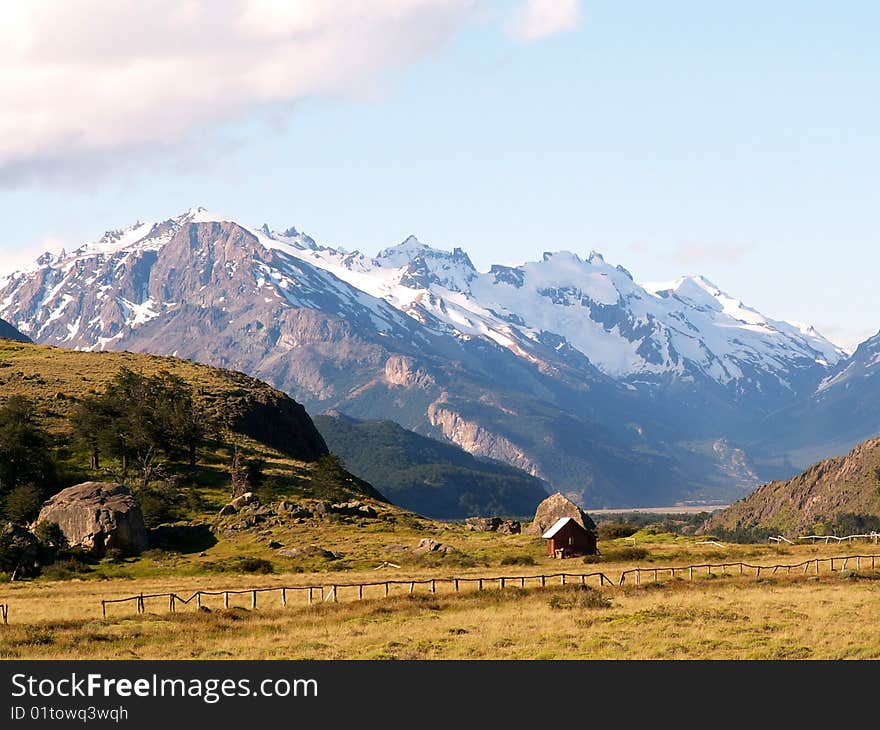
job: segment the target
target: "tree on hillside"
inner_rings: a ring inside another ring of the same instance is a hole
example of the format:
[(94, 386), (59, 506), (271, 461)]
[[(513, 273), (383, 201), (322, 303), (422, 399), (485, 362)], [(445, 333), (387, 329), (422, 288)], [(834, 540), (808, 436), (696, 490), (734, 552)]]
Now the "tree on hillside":
[(57, 471), (49, 434), (37, 423), (35, 406), (32, 401), (20, 396), (12, 396), (0, 411), (0, 494), (4, 516), (14, 521), (24, 521), (34, 516), (42, 501), (53, 487), (57, 478)]
[(326, 453), (312, 466), (311, 477), (312, 486), (316, 496), (329, 499), (338, 497), (343, 490), (348, 476), (342, 459), (334, 453)]
[(75, 439), (89, 451), (93, 470), (99, 468), (102, 456), (115, 460), (118, 466), (117, 478), (124, 483), (133, 465), (138, 471), (144, 488), (156, 477), (160, 456), (170, 459), (186, 459), (191, 466), (195, 466), (197, 449), (205, 437), (204, 421), (194, 401), (191, 387), (181, 378), (166, 372), (149, 377), (122, 367), (103, 394), (83, 400), (73, 418)]

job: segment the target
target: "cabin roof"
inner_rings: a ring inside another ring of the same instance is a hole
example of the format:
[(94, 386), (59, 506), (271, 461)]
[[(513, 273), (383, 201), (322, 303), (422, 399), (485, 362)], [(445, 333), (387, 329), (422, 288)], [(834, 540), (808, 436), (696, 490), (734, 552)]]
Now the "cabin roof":
[(542, 538), (547, 539), (554, 537), (564, 526), (570, 522), (574, 522), (579, 527), (581, 526), (571, 517), (566, 516), (559, 519), (550, 527), (547, 530), (542, 536)]

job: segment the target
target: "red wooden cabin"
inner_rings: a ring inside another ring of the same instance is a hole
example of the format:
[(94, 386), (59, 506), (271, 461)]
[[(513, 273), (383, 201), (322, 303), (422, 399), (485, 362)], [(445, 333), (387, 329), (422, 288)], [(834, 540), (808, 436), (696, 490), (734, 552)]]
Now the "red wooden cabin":
[(547, 540), (547, 554), (551, 557), (565, 558), (580, 555), (597, 554), (597, 539), (595, 533), (587, 530), (571, 517), (562, 517), (541, 536)]

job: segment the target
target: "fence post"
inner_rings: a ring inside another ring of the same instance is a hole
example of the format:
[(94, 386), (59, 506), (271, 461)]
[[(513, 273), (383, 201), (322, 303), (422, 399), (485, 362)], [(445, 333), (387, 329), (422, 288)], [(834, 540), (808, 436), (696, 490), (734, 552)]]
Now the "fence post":
[(454, 580), (453, 578), (454, 586), (454, 592), (459, 592), (459, 579), (455, 578)]
[(707, 564), (706, 569), (707, 567), (707, 575), (711, 575), (711, 568), (712, 566)]
[(362, 600), (363, 598), (363, 585), (359, 583), (358, 588), (358, 600)]
[(8, 605), (4, 604), (2, 607), (2, 620), (4, 625), (8, 625)]
[(640, 585), (640, 576), (641, 572), (639, 568), (637, 568), (636, 571), (636, 585)]
[(657, 582), (658, 578), (658, 573), (657, 569), (654, 569), (653, 572), (653, 581), (656, 582)]
[(522, 577), (520, 580), (521, 588), (525, 588), (525, 577)]
[(430, 589), (432, 594), (436, 593), (436, 580), (432, 578), (431, 583), (431, 587)]
[(816, 559), (815, 565), (816, 569), (816, 575), (819, 575), (820, 569), (820, 563), (819, 559)]
[(415, 583), (411, 581), (409, 585), (409, 592), (410, 594), (414, 593), (414, 587)]
[(742, 563), (739, 564), (740, 571), (740, 575), (743, 575), (744, 571), (744, 564)]
[(385, 582), (384, 587), (384, 597), (388, 597), (390, 590), (390, 586), (388, 582)]
[(859, 571), (860, 571), (861, 567), (861, 556), (857, 556), (856, 560), (857, 562), (857, 566), (856, 570)]
[(483, 590), (483, 579), (478, 579), (478, 590), (481, 591)]
[(542, 588), (545, 587), (546, 576), (542, 575), (540, 577), (541, 582), (541, 586)]
[(286, 588), (282, 588), (281, 591), (281, 602), (283, 607), (287, 606)]
[(830, 571), (833, 572), (834, 572), (834, 560), (833, 556), (830, 560)]
[(505, 580), (502, 576), (500, 579), (499, 577), (499, 590), (503, 590), (505, 586)]
[(338, 589), (337, 585), (333, 584), (331, 588), (333, 602), (336, 603), (338, 602), (338, 595), (337, 593)]
[(560, 583), (561, 585), (565, 585), (566, 580), (566, 576), (563, 572), (560, 577)]
[(138, 604), (139, 612), (141, 613), (145, 613), (145, 606), (143, 592), (140, 595)]
[[(107, 615), (106, 607), (106, 603), (103, 599), (101, 602), (102, 608), (102, 617), (106, 619)], [(5, 610), (4, 613), (5, 615)]]
[(224, 608), (228, 609), (229, 607), (229, 592), (227, 591), (225, 592), (224, 593)]
[(689, 580), (693, 580), (693, 567), (690, 567), (688, 568), (689, 572)]
[(310, 585), (308, 588), (308, 605), (311, 605), (313, 601), (313, 589)]
[(197, 608), (201, 608), (201, 592), (197, 590), (196, 595)]
[[(583, 574), (581, 574), (580, 579), (581, 585), (585, 585), (586, 576)], [(601, 583), (601, 579), (600, 577), (600, 581)]]
[[(604, 587), (605, 579), (605, 578), (604, 574), (600, 572), (599, 576), (600, 578), (600, 587)], [(582, 575), (582, 585), (583, 583), (585, 578), (586, 577)]]
[(175, 603), (175, 596), (173, 593), (169, 595), (169, 609), (171, 613), (175, 613), (176, 612)]

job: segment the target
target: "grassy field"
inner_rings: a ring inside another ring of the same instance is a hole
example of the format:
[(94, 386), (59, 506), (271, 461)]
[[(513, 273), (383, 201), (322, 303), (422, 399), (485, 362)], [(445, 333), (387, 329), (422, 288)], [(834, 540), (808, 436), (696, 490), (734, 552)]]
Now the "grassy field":
[[(471, 575), (532, 575), (564, 569), (572, 574), (600, 569), (612, 578), (635, 563), (609, 561), (598, 564), (537, 558), (534, 566), (500, 565), (497, 558), (475, 567), (412, 564), (403, 568), (267, 575), (189, 574), (61, 581), (40, 580), (1, 586), (0, 601), (10, 605), (10, 625), (0, 628), (0, 658), (279, 658), (352, 659), (513, 658), (692, 659), (880, 658), (880, 638), (875, 629), (880, 617), (880, 572), (823, 573), (819, 578), (780, 573), (778, 577), (700, 576), (692, 581), (678, 579), (602, 588), (548, 584), (546, 588), (504, 588), (487, 584), (481, 593), (472, 583), (453, 594), (450, 584), (439, 584), (436, 595), (421, 586), (411, 595), (400, 585), (385, 599), (380, 588), (368, 589), (363, 601), (356, 600), (356, 588), (340, 591), (340, 602), (307, 604), (304, 593), (289, 594), (287, 607), (281, 609), (279, 593), (260, 594), (257, 610), (251, 610), (249, 595), (233, 597), (227, 610), (219, 597), (204, 600), (205, 611), (190, 605), (168, 614), (167, 599), (148, 602), (145, 615), (136, 615), (133, 604), (111, 606), (106, 620), (101, 618), (100, 599), (171, 590), (185, 596), (196, 590), (220, 590), (269, 586), (343, 583)], [(798, 546), (779, 549), (762, 546), (731, 546), (726, 550), (696, 544), (692, 539), (661, 536), (659, 542), (641, 542), (649, 554), (638, 562), (643, 566), (744, 559), (760, 564), (793, 563), (816, 557), (861, 553), (880, 555), (877, 545)], [(472, 538), (489, 553), (491, 542), (506, 543), (509, 537), (460, 532), (462, 547)], [(534, 537), (516, 536), (517, 549), (541, 547)], [(626, 545), (607, 545), (609, 554)]]
[[(182, 517), (153, 531), (150, 550), (135, 558), (67, 559), (45, 567), (40, 578), (0, 583), (0, 603), (9, 605), (9, 626), (0, 626), (0, 658), (350, 658), (879, 658), (880, 573), (865, 571), (819, 575), (707, 576), (651, 582), (645, 573), (641, 585), (577, 587), (531, 581), (526, 589), (464, 583), (460, 593), (453, 593), (449, 577), (519, 576), (600, 571), (616, 581), (624, 569), (742, 561), (766, 565), (855, 553), (880, 555), (880, 545), (701, 545), (704, 539), (644, 529), (627, 538), (600, 541), (601, 559), (558, 561), (548, 559), (539, 536), (475, 532), (460, 524), (426, 519), (368, 497), (343, 485), (340, 495), (357, 495), (374, 509), (375, 516), (328, 514), (314, 498), (312, 467), (238, 433), (240, 443), (266, 462), (266, 478), (257, 493), (268, 513), (243, 525), (241, 513), (217, 523), (217, 511), (230, 497), (224, 445), (210, 442), (201, 450), (198, 470), (186, 473), (181, 493), (189, 499)], [(172, 359), (125, 353), (81, 353), (37, 346), (0, 343), (0, 401), (15, 393), (35, 399), (44, 425), (62, 445), (69, 432), (67, 419), (77, 399), (102, 390), (122, 365), (150, 374), (166, 369), (186, 377), (207, 413), (222, 412), (232, 402), (248, 408), (281, 395), (243, 376)], [(340, 589), (339, 602), (308, 605), (304, 592), (291, 593), (282, 609), (279, 592), (261, 594), (254, 610), (248, 595), (234, 596), (226, 609), (221, 597), (205, 598), (201, 612), (193, 602), (170, 615), (167, 599), (147, 600), (145, 614), (136, 614), (134, 604), (112, 604), (105, 620), (100, 601), (146, 593), (240, 590), (264, 587), (348, 584), (410, 580), (439, 580), (435, 595), (422, 585), (411, 595), (402, 584), (384, 598), (384, 587), (368, 588), (360, 601), (355, 588)], [(302, 518), (273, 508), (285, 497), (298, 505)], [(416, 547), (426, 538), (448, 547), (449, 551), (420, 552)], [(82, 470), (82, 455), (70, 451), (66, 465)]]

